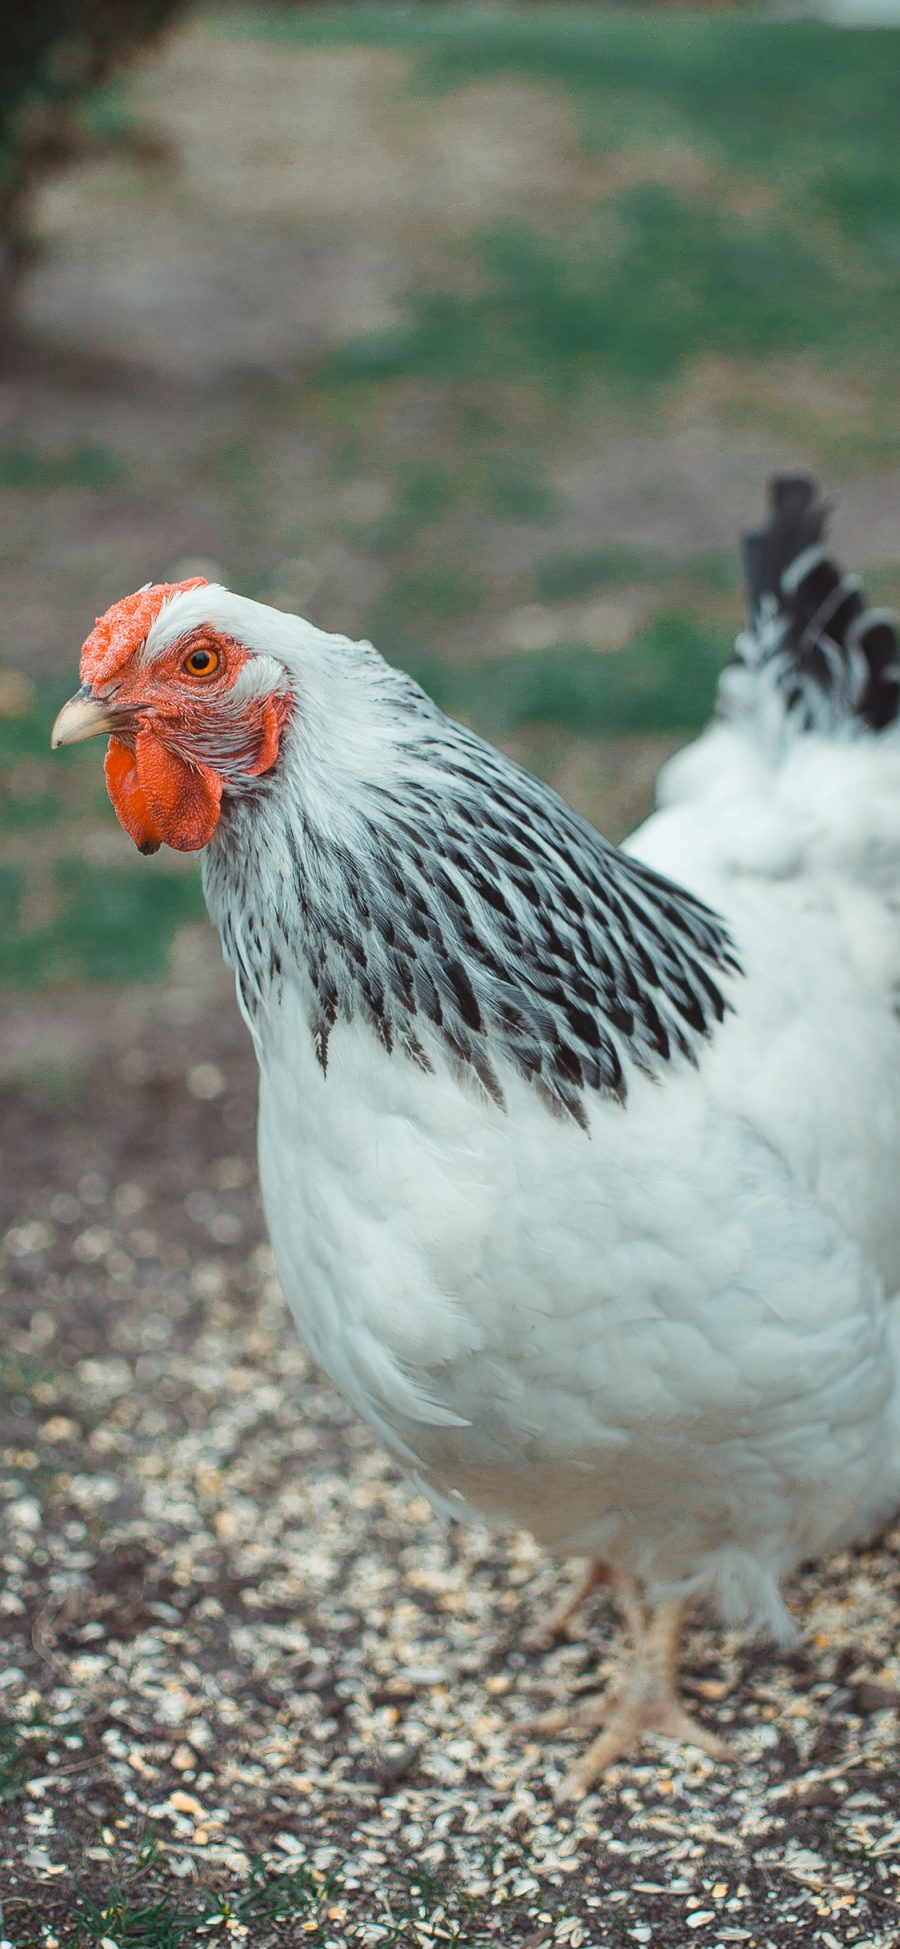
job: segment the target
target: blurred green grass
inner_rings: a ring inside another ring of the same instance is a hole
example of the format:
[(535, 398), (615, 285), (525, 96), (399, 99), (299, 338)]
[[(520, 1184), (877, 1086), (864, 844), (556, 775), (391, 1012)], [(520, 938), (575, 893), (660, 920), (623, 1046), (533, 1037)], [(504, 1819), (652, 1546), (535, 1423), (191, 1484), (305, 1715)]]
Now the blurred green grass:
[[(384, 49), (406, 58), (391, 108), (396, 117), (479, 82), (528, 82), (565, 102), (585, 173), (568, 203), (437, 239), (393, 326), (340, 340), (248, 414), (242, 434), (208, 450), (206, 483), (230, 510), (243, 539), (228, 578), (261, 599), (286, 600), (270, 545), (266, 493), (274, 421), (320, 440), (326, 485), (313, 506), (299, 508), (278, 546), (302, 559), (329, 545), (349, 548), (374, 577), (362, 624), (388, 656), (413, 672), (445, 708), (497, 739), (552, 759), (572, 740), (594, 740), (600, 768), (603, 741), (687, 736), (704, 721), (740, 610), (735, 559), (714, 552), (680, 559), (662, 550), (608, 542), (566, 547), (555, 479), (583, 429), (621, 433), (664, 424), (691, 386), (699, 386), (708, 420), (727, 434), (747, 423), (793, 439), (830, 474), (900, 462), (896, 348), (900, 323), (900, 33), (860, 32), (751, 14), (695, 17), (589, 8), (424, 7), (413, 9), (223, 11), (206, 22), (211, 35), (265, 37), (293, 48)], [(0, 833), (4, 841), (0, 981), (32, 989), (76, 981), (152, 978), (163, 969), (174, 931), (202, 911), (194, 862), (85, 864), (80, 845), (110, 828), (96, 748), (50, 760), (46, 743), (60, 688), (41, 684), (0, 719)], [(0, 449), (0, 489), (9, 494), (112, 493), (129, 478), (132, 459), (99, 441), (61, 452), (34, 445)], [(621, 647), (597, 652), (590, 603), (641, 595)], [(530, 607), (542, 612), (538, 648), (522, 649), (509, 620)], [(773, 377), (786, 360), (814, 382), (786, 396)], [(485, 536), (522, 535), (510, 570)], [(347, 511), (346, 488), (370, 483), (372, 506)], [(896, 600), (898, 583), (882, 571), (875, 593)]]
[(95, 490), (116, 487), (127, 477), (128, 467), (123, 456), (101, 442), (85, 442), (68, 450), (53, 452), (43, 450), (29, 443), (0, 447), (0, 487), (25, 492), (45, 492), (64, 487), (87, 487)]
[(900, 267), (877, 267), (871, 251), (861, 256), (841, 238), (807, 235), (786, 215), (724, 212), (716, 196), (688, 197), (662, 184), (644, 183), (622, 192), (551, 237), (519, 225), (486, 233), (469, 248), (468, 259), (481, 287), (475, 296), (453, 289), (415, 294), (408, 323), (360, 338), (334, 351), (323, 375), (328, 382), (402, 379), (525, 383), (559, 400), (577, 400), (593, 384), (635, 401), (657, 394), (703, 356), (751, 361), (799, 353), (850, 366), (860, 350), (856, 332), (864, 323), (867, 359), (889, 364), (900, 284)]
[[(571, 208), (476, 231), (449, 256), (444, 277), (408, 294), (404, 321), (333, 347), (315, 378), (331, 409), (370, 447), (387, 397), (398, 385), (454, 394), (450, 468), (456, 474), (475, 453), (502, 454), (507, 479), (527, 477), (526, 457), (541, 470), (565, 427), (589, 413), (647, 424), (673, 386), (710, 359), (734, 364), (734, 418), (748, 412), (746, 374), (759, 377), (748, 406), (757, 422), (784, 425), (784, 399), (765, 395), (770, 363), (798, 357), (834, 383), (861, 381), (872, 399), (865, 425), (850, 430), (813, 409), (802, 428), (830, 465), (900, 457), (895, 345), (900, 311), (900, 147), (894, 138), (900, 71), (900, 35), (743, 15), (701, 17), (567, 7), (320, 11), (287, 8), (262, 16), (255, 30), (302, 47), (362, 45), (409, 55), (408, 92), (451, 91), (489, 80), (527, 81), (566, 100), (589, 176), (599, 159), (612, 167), (594, 195), (573, 193)], [(246, 15), (220, 19), (219, 32), (249, 31)], [(526, 456), (520, 434), (525, 418), (539, 431)]]
[(489, 737), (504, 739), (535, 726), (553, 727), (571, 736), (608, 737), (690, 735), (708, 719), (723, 658), (722, 636), (691, 611), (666, 606), (635, 632), (625, 650), (600, 655), (588, 644), (571, 643), (484, 659), (471, 669), (419, 659), (413, 672), (449, 714), (465, 718)]
[[(866, 317), (865, 290), (877, 286), (888, 311), (899, 295), (900, 146), (892, 139), (900, 74), (900, 38), (890, 30), (855, 32), (813, 20), (786, 21), (755, 14), (698, 16), (576, 7), (498, 7), (407, 10), (369, 7), (333, 11), (285, 7), (259, 16), (221, 15), (219, 32), (264, 34), (305, 46), (359, 45), (398, 49), (415, 57), (414, 86), (446, 90), (500, 77), (525, 79), (565, 94), (573, 103), (581, 145), (587, 155), (689, 154), (707, 162), (718, 178), (710, 209), (690, 212), (671, 194), (637, 208), (638, 235), (626, 245), (628, 272), (645, 299), (658, 267), (645, 249), (652, 242), (673, 253), (680, 283), (689, 287), (693, 265), (721, 268), (725, 275), (724, 303), (742, 295), (743, 277), (759, 282), (763, 330), (793, 325), (796, 295), (804, 333), (831, 335), (858, 286), (857, 318), (884, 357), (892, 347), (878, 331), (890, 319)], [(723, 226), (719, 206), (727, 188), (763, 191), (758, 217), (732, 209)], [(838, 248), (839, 288), (830, 290), (821, 272)], [(798, 292), (773, 290), (773, 273), (798, 280)], [(730, 333), (736, 322), (709, 318), (713, 333)], [(655, 384), (655, 366), (644, 377)]]

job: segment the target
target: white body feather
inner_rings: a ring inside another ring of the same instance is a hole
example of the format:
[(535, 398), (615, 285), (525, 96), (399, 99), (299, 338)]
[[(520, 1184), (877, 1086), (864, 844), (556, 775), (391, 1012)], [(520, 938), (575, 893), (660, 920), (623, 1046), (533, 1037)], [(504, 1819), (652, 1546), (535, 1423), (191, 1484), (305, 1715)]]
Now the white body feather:
[[(730, 751), (696, 753), (689, 795), (652, 819), (631, 842), (637, 852), (708, 899), (728, 917), (747, 974), (740, 1001), (695, 1069), (633, 1084), (626, 1109), (600, 1099), (590, 1110), (590, 1136), (553, 1120), (525, 1084), (507, 1077), (508, 1110), (474, 1099), (447, 1074), (426, 1078), (390, 1057), (363, 1026), (337, 1025), (324, 1075), (289, 990), (265, 1023), (261, 1060), (260, 1160), (266, 1213), (282, 1282), (304, 1338), (342, 1392), (430, 1488), (489, 1519), (527, 1527), (552, 1549), (602, 1553), (662, 1590), (706, 1587), (726, 1612), (785, 1631), (777, 1581), (787, 1568), (883, 1514), (900, 1494), (900, 1311), (892, 1323), (886, 1298), (900, 1285), (900, 1039), (894, 1009), (900, 930), (881, 897), (827, 856), (827, 807), (837, 790), (853, 793), (861, 746), (819, 751), (821, 810), (807, 797), (816, 768), (805, 754), (803, 812), (734, 742)], [(880, 767), (900, 817), (900, 743)], [(744, 857), (736, 864), (727, 834), (732, 822)]]

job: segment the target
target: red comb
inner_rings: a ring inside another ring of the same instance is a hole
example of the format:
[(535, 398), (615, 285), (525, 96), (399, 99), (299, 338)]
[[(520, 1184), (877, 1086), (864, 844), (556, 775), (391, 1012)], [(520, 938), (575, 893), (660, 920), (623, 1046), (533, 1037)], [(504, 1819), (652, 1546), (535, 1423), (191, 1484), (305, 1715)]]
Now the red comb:
[(206, 585), (206, 578), (198, 576), (178, 583), (156, 584), (136, 592), (113, 605), (100, 617), (83, 645), (80, 668), (83, 681), (96, 685), (108, 681), (143, 643), (162, 607), (175, 594)]

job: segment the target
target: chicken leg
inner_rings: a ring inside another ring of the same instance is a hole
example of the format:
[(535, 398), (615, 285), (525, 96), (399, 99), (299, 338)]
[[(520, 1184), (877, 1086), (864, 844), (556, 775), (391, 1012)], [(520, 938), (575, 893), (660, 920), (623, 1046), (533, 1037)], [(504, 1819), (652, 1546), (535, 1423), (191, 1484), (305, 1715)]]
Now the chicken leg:
[(611, 1566), (602, 1560), (592, 1560), (579, 1579), (569, 1587), (559, 1602), (535, 1625), (525, 1633), (521, 1642), (527, 1651), (545, 1651), (569, 1635), (568, 1627), (596, 1588), (615, 1581), (615, 1574)]
[(699, 1747), (713, 1758), (729, 1760), (732, 1756), (727, 1744), (691, 1716), (678, 1698), (676, 1683), (677, 1648), (685, 1607), (682, 1602), (664, 1604), (650, 1614), (634, 1581), (612, 1573), (635, 1649), (622, 1678), (600, 1697), (592, 1696), (573, 1708), (563, 1707), (541, 1714), (527, 1722), (528, 1731), (553, 1734), (573, 1725), (604, 1728), (563, 1780), (556, 1798), (563, 1800), (583, 1795), (609, 1765), (631, 1752), (648, 1733)]

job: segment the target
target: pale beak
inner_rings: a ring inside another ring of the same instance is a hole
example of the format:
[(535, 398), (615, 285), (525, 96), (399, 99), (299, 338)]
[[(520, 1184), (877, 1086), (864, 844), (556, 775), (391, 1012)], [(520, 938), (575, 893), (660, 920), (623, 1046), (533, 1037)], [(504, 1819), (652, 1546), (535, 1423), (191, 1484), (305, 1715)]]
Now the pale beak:
[(84, 685), (81, 690), (66, 703), (58, 714), (51, 732), (51, 749), (73, 744), (100, 735), (109, 735), (113, 727), (113, 712), (109, 703), (91, 694), (90, 685)]

